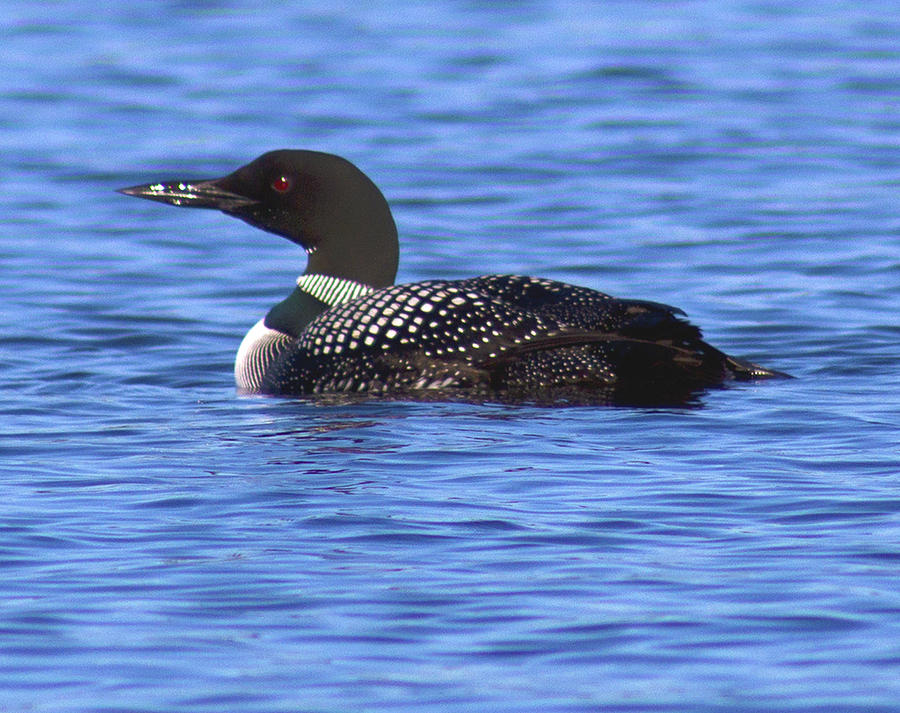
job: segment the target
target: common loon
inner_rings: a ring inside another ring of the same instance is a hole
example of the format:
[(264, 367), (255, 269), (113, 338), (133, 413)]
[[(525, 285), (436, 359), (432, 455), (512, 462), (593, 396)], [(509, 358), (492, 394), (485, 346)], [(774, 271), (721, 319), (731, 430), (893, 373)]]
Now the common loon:
[(730, 381), (782, 376), (776, 372), (724, 354), (702, 340), (700, 330), (682, 318), (682, 310), (654, 302), (618, 299), (593, 290), (545, 279), (515, 275), (490, 275), (458, 280), (434, 280), (394, 286), (398, 262), (398, 234), (389, 206), (378, 187), (352, 163), (336, 155), (306, 150), (270, 151), (225, 177), (208, 180), (177, 180), (119, 189), (121, 193), (178, 206), (216, 209), (299, 244), (308, 253), (308, 265), (292, 293), (268, 312), (246, 335), (236, 355), (235, 378), (241, 392), (292, 395), (363, 393), (384, 397), (661, 405), (686, 402), (703, 389)]

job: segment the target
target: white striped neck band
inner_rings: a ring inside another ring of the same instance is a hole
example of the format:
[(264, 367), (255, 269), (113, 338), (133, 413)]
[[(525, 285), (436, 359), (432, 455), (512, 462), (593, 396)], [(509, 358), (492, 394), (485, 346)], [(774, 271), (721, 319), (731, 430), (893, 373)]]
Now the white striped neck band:
[(330, 306), (339, 305), (362, 296), (373, 291), (372, 287), (363, 283), (321, 274), (303, 274), (297, 280), (297, 284), (300, 289), (318, 300)]

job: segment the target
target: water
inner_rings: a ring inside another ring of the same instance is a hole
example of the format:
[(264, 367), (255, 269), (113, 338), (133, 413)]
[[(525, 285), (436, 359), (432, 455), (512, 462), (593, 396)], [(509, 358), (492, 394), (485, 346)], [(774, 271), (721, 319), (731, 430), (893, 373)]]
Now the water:
[[(316, 3), (174, 2), (106, 6), (76, 0), (62, 3), (4, 2), (0, 47), (1, 334), (0, 505), (0, 711), (894, 711), (900, 709), (900, 436), (900, 201), (900, 27), (893, 3), (579, 2)], [(402, 237), (401, 280), (522, 271), (681, 306), (722, 349), (795, 374), (796, 380), (711, 391), (695, 409), (550, 408), (402, 403), (330, 406), (234, 395), (232, 357), (246, 328), (288, 291), (304, 260), (295, 246), (215, 213), (182, 211), (124, 198), (112, 189), (159, 178), (216, 176), (276, 147), (308, 147), (347, 155), (373, 177), (393, 204)]]

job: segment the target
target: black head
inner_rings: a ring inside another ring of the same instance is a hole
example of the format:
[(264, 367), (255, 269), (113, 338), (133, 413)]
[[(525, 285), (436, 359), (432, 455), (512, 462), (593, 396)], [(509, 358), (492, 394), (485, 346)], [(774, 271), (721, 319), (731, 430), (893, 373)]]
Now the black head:
[(121, 193), (184, 207), (215, 208), (264, 230), (283, 236), (304, 247), (309, 255), (308, 272), (350, 279), (377, 287), (393, 284), (398, 262), (398, 245), (396, 228), (386, 199), (372, 181), (349, 161), (331, 154), (302, 150), (277, 150), (265, 154), (223, 178), (202, 181), (176, 180), (121, 189)]

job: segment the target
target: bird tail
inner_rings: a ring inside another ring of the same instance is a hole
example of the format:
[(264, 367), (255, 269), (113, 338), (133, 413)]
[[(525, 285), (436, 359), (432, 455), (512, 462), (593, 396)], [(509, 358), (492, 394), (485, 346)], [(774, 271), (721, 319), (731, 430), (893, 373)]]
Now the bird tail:
[(789, 379), (794, 377), (786, 373), (764, 367), (749, 361), (729, 356), (726, 356), (725, 365), (728, 370), (735, 379), (742, 380), (750, 380), (776, 378), (785, 378)]

